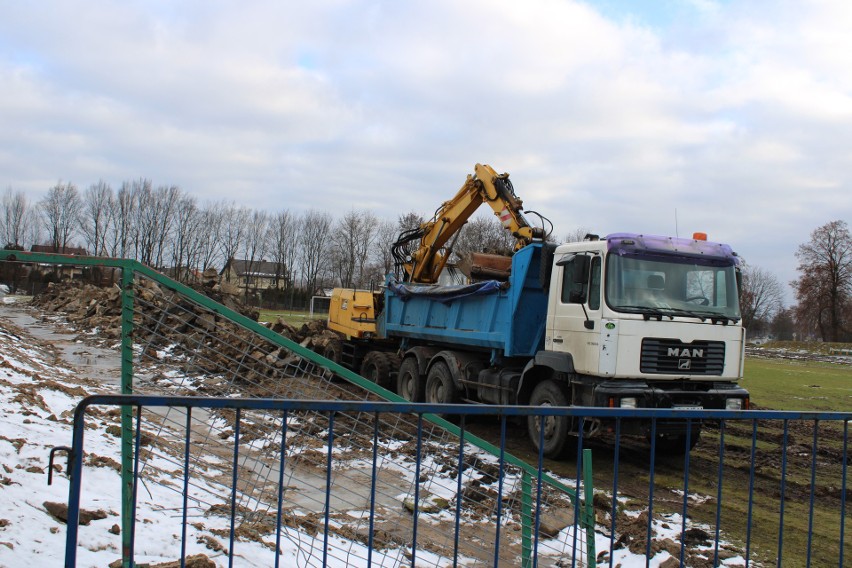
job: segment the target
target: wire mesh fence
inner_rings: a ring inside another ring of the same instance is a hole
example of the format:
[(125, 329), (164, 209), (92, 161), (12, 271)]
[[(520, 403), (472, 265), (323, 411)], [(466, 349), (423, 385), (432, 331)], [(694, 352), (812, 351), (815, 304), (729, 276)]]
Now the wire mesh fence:
[[(590, 520), (574, 509), (579, 481), (554, 479), (464, 431), (464, 423), (454, 425), (438, 417), (401, 412), (378, 413), (352, 409), (330, 413), (312, 409), (249, 409), (158, 406), (143, 408), (133, 421), (123, 421), (124, 474), (132, 473), (134, 494), (124, 500), (133, 506), (143, 496), (152, 506), (181, 496), (189, 517), (182, 530), (232, 519), (232, 541), (262, 543), (274, 552), (275, 527), (284, 527), (283, 537), (298, 542), (299, 565), (444, 566), (458, 562), (466, 566), (523, 565), (588, 566), (588, 542), (595, 537), (578, 527)], [(28, 261), (110, 267), (115, 282), (90, 297), (54, 300), (54, 308), (65, 310), (78, 325), (86, 321), (96, 334), (122, 351), (122, 387), (126, 394), (290, 401), (355, 401), (374, 404), (396, 396), (312, 351), (322, 345), (310, 340), (297, 343), (267, 326), (260, 325), (213, 282), (191, 289), (133, 261), (18, 254)], [(124, 529), (130, 528), (137, 555), (164, 544), (136, 514), (124, 510)], [(249, 561), (248, 565), (271, 565), (272, 559)], [(51, 301), (50, 287), (41, 301)]]

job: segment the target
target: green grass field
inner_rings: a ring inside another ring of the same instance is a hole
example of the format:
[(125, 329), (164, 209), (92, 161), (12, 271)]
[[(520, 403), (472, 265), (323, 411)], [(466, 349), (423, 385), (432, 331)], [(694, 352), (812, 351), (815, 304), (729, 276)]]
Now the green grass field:
[(316, 313), (312, 316), (308, 311), (292, 310), (259, 310), (260, 315), (259, 320), (262, 323), (272, 323), (280, 319), (289, 324), (298, 327), (308, 321), (316, 319), (325, 321), (328, 315), (324, 313)]
[(741, 384), (751, 393), (751, 401), (756, 407), (777, 410), (826, 411), (852, 411), (852, 365), (801, 360), (769, 359), (750, 357), (746, 359), (744, 378)]

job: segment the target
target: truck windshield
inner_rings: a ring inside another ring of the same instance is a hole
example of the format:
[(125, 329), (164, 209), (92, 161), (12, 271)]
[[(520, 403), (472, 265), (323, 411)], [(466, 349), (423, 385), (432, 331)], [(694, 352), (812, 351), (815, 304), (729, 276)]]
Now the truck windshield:
[(607, 259), (606, 270), (606, 302), (613, 310), (654, 315), (681, 316), (738, 321), (740, 317), (735, 266), (720, 266), (719, 258), (705, 261), (691, 257), (672, 255), (625, 256), (610, 254)]

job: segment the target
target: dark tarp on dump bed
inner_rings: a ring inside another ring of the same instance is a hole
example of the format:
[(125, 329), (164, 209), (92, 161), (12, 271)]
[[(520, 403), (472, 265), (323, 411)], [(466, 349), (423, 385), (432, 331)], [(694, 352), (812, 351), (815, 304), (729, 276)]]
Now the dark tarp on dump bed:
[(401, 283), (391, 280), (388, 284), (389, 289), (404, 301), (413, 296), (427, 296), (441, 303), (448, 303), (460, 298), (469, 296), (493, 294), (507, 287), (507, 283), (490, 280), (464, 285), (416, 285)]

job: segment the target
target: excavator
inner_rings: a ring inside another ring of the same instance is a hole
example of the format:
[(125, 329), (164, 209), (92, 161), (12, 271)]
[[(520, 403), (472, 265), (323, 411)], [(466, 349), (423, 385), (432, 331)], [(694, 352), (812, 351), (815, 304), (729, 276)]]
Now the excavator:
[(393, 246), (392, 250), (398, 277), (407, 282), (419, 284), (436, 284), (452, 253), (452, 245), (466, 222), (483, 204), (488, 204), (503, 226), (516, 239), (514, 250), (519, 250), (536, 239), (545, 240), (544, 227), (531, 227), (523, 213), (523, 201), (516, 195), (508, 173), (498, 174), (490, 165), (476, 164), (474, 174), (470, 175), (454, 197), (441, 205), (431, 220), (425, 222), (415, 229), (404, 231)]

